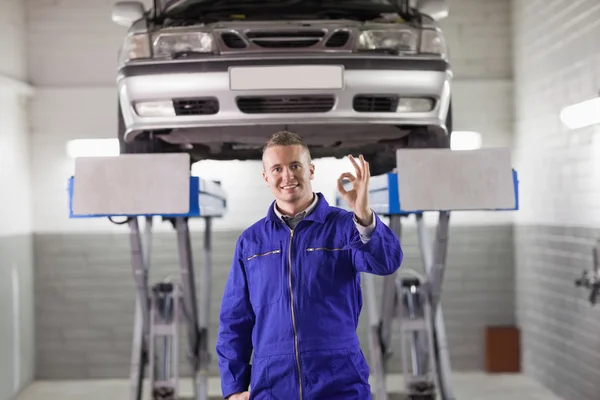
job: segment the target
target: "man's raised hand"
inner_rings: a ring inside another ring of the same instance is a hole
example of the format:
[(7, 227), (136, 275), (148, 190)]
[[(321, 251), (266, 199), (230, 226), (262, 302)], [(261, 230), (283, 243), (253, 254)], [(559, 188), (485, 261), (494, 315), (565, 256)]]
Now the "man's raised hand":
[[(347, 156), (355, 168), (356, 176), (349, 172), (342, 173), (338, 179), (338, 190), (341, 196), (348, 205), (353, 211), (357, 219), (360, 224), (366, 226), (372, 223), (373, 213), (369, 205), (369, 201), (368, 197), (369, 191), (370, 172), (369, 163), (365, 161), (361, 153), (358, 163), (352, 155)], [(349, 179), (353, 186), (351, 190), (346, 190), (343, 185), (343, 178)]]

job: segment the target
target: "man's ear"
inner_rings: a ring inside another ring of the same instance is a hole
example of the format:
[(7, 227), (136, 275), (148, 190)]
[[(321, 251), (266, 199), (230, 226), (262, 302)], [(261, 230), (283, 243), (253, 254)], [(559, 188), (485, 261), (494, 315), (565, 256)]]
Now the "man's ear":
[(263, 169), (262, 174), (262, 176), (266, 184), (266, 186), (270, 186), (269, 182), (268, 181), (268, 177), (265, 171)]
[(315, 165), (311, 163), (310, 166), (309, 170), (310, 172), (309, 178), (310, 180), (314, 179)]

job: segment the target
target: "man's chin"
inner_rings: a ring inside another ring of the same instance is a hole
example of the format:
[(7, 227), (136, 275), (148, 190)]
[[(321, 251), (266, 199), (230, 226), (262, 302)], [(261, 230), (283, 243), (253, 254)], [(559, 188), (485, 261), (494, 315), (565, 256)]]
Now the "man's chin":
[(300, 193), (300, 191), (296, 189), (291, 191), (283, 190), (279, 192), (279, 196), (280, 200), (283, 200), (287, 202), (292, 202), (300, 200), (302, 197), (302, 193)]

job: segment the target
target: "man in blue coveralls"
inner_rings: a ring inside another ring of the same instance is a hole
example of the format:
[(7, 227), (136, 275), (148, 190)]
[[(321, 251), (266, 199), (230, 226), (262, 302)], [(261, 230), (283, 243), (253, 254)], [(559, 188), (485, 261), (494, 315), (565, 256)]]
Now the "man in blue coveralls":
[[(216, 348), (224, 398), (232, 400), (371, 400), (371, 391), (368, 381), (370, 369), (362, 352), (356, 331), (362, 306), (360, 272), (387, 275), (394, 273), (401, 265), (403, 254), (398, 238), (369, 207), (368, 190), (370, 175), (369, 165), (361, 155), (358, 160), (349, 156), (357, 174), (345, 173), (338, 178), (338, 190), (353, 212), (330, 206), (321, 193), (314, 193), (311, 186), (315, 168), (307, 146), (297, 134), (279, 131), (268, 141), (263, 152), (263, 177), (275, 198), (266, 216), (245, 230), (238, 239), (231, 268), (223, 295)], [(345, 178), (353, 183), (352, 190), (346, 190), (341, 182)]]

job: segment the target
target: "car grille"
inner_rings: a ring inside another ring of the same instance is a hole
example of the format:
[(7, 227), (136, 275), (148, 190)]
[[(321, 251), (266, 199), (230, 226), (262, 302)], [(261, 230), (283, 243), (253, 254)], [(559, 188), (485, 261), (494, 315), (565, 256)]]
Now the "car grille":
[(345, 46), (348, 41), (350, 37), (350, 33), (347, 31), (336, 31), (327, 41), (325, 45), (327, 47), (334, 48), (341, 47)]
[(359, 95), (354, 97), (353, 102), (353, 107), (355, 111), (360, 112), (395, 112), (397, 108), (399, 100), (397, 96), (377, 96), (363, 95)]
[(284, 30), (282, 31), (277, 31), (247, 32), (246, 37), (253, 43), (264, 48), (285, 48), (308, 47), (315, 45), (321, 40), (325, 34), (325, 32), (317, 30), (313, 31), (304, 30), (298, 31), (290, 31)]
[(185, 99), (173, 99), (173, 104), (176, 116), (193, 115), (213, 115), (218, 113), (219, 109), (219, 104), (217, 98), (189, 98)]
[(230, 51), (235, 50), (276, 50), (287, 49), (291, 50), (320, 49), (344, 49), (350, 42), (351, 32), (347, 30), (337, 30), (330, 33), (326, 30), (308, 29), (288, 29), (283, 30), (250, 30), (246, 32), (236, 31), (229, 31), (220, 33), (220, 37), (226, 50)]
[(237, 103), (238, 107), (243, 113), (252, 114), (283, 113), (322, 113), (330, 111), (336, 102), (334, 96), (324, 95), (293, 95), (291, 96), (246, 96), (237, 98)]
[(246, 44), (242, 38), (237, 33), (233, 32), (227, 32), (221, 34), (221, 37), (223, 41), (226, 46), (232, 49), (242, 49), (246, 48)]

